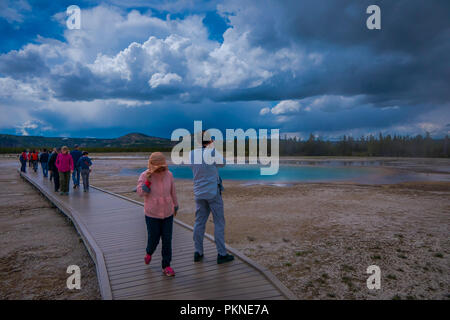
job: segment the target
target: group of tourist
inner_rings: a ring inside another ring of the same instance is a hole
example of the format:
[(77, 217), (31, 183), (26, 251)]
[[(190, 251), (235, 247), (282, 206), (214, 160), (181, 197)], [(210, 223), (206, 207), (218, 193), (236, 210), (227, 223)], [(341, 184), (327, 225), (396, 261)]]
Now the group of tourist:
[(39, 162), (41, 164), (42, 172), (44, 177), (54, 181), (54, 191), (58, 192), (62, 195), (68, 195), (71, 175), (73, 182), (73, 188), (76, 189), (80, 187), (80, 175), (83, 181), (83, 186), (84, 192), (89, 192), (89, 176), (91, 171), (92, 161), (89, 157), (87, 151), (80, 151), (78, 145), (75, 145), (73, 150), (69, 152), (69, 148), (66, 146), (59, 148), (53, 148), (51, 153), (46, 149), (39, 151), (34, 150), (30, 151), (24, 150), (19, 157), (21, 164), (21, 171), (25, 173), (28, 161), (29, 166), (33, 168), (34, 172), (37, 172)]
[(21, 168), (21, 172), (26, 172), (26, 169), (27, 161), (30, 168), (31, 167), (34, 171), (35, 172), (37, 172), (38, 168), (38, 164), (40, 151), (32, 150), (33, 151), (28, 151), (24, 150), (20, 156)]
[[(145, 263), (149, 264), (160, 240), (162, 241), (162, 272), (168, 276), (174, 276), (175, 272), (171, 266), (172, 252), (172, 239), (173, 219), (179, 208), (175, 188), (173, 174), (169, 171), (164, 154), (155, 151), (149, 158), (147, 170), (141, 173), (136, 189), (138, 194), (144, 198), (144, 207), (145, 219), (148, 233), (146, 253), (144, 259)], [(210, 164), (203, 160), (206, 151), (216, 157), (213, 141), (204, 131), (202, 135), (201, 147), (193, 150), (190, 155), (194, 184), (194, 192), (196, 207), (193, 239), (195, 248), (194, 255), (194, 262), (201, 262), (204, 257), (203, 242), (206, 226), (210, 214), (212, 211), (214, 222), (214, 237), (218, 254), (217, 259), (218, 264), (226, 263), (234, 260), (234, 256), (227, 253), (224, 236), (225, 230), (224, 205), (222, 199), (223, 186), (217, 168), (226, 165), (222, 156), (222, 164)], [(201, 163), (194, 163), (194, 159), (202, 159)]]
[[(148, 234), (146, 252), (144, 259), (145, 264), (149, 264), (161, 239), (162, 242), (162, 272), (168, 276), (174, 276), (175, 272), (171, 266), (172, 254), (172, 242), (173, 220), (179, 208), (175, 188), (174, 178), (168, 167), (164, 154), (160, 152), (154, 152), (149, 157), (147, 170), (141, 173), (138, 180), (136, 191), (144, 200), (145, 221)], [(194, 182), (194, 192), (196, 207), (193, 237), (195, 250), (193, 258), (194, 262), (202, 262), (204, 255), (203, 241), (207, 222), (211, 211), (214, 219), (214, 235), (217, 251), (217, 264), (233, 261), (235, 257), (227, 253), (224, 236), (225, 230), (224, 205), (222, 199), (223, 186), (217, 168), (225, 165), (225, 161), (221, 155), (216, 155), (213, 140), (207, 133), (202, 132), (201, 147), (191, 151), (190, 159)], [(86, 151), (81, 152), (76, 144), (74, 148), (70, 153), (68, 147), (54, 148), (50, 155), (45, 149), (41, 153), (33, 151), (29, 152), (24, 151), (20, 157), (22, 165), (21, 171), (26, 173), (26, 166), (30, 153), (33, 166), (37, 171), (37, 161), (41, 162), (44, 178), (50, 173), (50, 177), (54, 182), (55, 193), (59, 191), (61, 195), (69, 195), (69, 182), (72, 174), (73, 189), (78, 189), (81, 175), (85, 192), (89, 190), (89, 175), (92, 162)], [(221, 164), (215, 163), (211, 164), (204, 161), (206, 151), (215, 157), (219, 156), (223, 160)], [(194, 159), (202, 159), (201, 163), (194, 163)]]

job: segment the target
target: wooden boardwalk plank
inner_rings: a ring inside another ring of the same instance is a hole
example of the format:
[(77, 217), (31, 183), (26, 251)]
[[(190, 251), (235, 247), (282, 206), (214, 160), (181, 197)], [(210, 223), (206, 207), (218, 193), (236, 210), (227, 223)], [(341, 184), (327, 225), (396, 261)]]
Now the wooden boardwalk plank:
[[(222, 281), (226, 283), (230, 280), (240, 280), (240, 283), (254, 284), (259, 282), (268, 283), (256, 276), (252, 276), (251, 271), (248, 272), (230, 273), (216, 279), (216, 276), (202, 277), (201, 279), (197, 279), (173, 281), (162, 281), (158, 283), (148, 283), (144, 286), (136, 287), (131, 287), (126, 290), (117, 291), (116, 295), (125, 296), (132, 294), (138, 296), (152, 294), (152, 295), (165, 293), (187, 291), (203, 290), (209, 288), (217, 288), (217, 280)], [(220, 290), (227, 290), (226, 286)], [(236, 288), (234, 285), (230, 289)], [(216, 281), (209, 281), (211, 280), (216, 280)]]
[[(244, 264), (236, 264), (224, 270), (220, 268), (211, 267), (203, 267), (201, 268), (197, 267), (191, 268), (193, 267), (180, 268), (179, 272), (183, 272), (183, 276), (177, 278), (184, 279), (201, 279), (207, 275), (214, 275), (218, 277), (225, 273), (231, 273), (235, 271), (239, 270), (239, 273), (246, 272), (250, 272), (253, 270)], [(160, 275), (162, 271), (159, 267), (153, 268), (142, 270), (140, 277), (136, 276), (132, 278), (128, 278), (117, 280), (113, 280), (111, 283), (113, 288), (119, 289), (128, 287), (132, 287), (140, 285), (145, 285), (149, 284), (152, 285), (157, 282), (160, 281), (160, 277), (149, 283), (149, 276), (153, 278), (156, 273)]]
[(192, 228), (178, 220), (174, 219), (172, 265), (178, 274), (173, 278), (165, 277), (161, 271), (161, 261), (160, 246), (155, 253), (149, 266), (143, 263), (147, 238), (142, 203), (124, 197), (95, 187), (91, 188), (90, 193), (85, 193), (78, 189), (71, 191), (69, 196), (61, 196), (53, 191), (53, 186), (49, 180), (44, 178), (39, 171), (20, 175), (34, 186), (62, 212), (72, 220), (96, 265), (100, 289), (103, 299), (243, 299), (295, 299), (296, 297), (264, 267), (260, 266), (238, 251), (228, 246), (228, 250), (235, 255), (235, 261), (218, 266), (216, 262), (217, 253), (213, 237), (206, 233), (204, 242), (205, 258), (201, 263), (193, 263), (194, 247), (192, 237)]

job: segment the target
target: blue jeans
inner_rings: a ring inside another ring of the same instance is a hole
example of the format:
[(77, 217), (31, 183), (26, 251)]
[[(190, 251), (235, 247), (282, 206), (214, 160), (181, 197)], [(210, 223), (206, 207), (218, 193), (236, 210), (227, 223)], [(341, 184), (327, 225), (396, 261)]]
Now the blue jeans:
[(145, 216), (146, 223), (147, 227), (148, 237), (147, 246), (146, 250), (147, 254), (152, 255), (156, 249), (159, 242), (162, 238), (162, 249), (161, 253), (162, 257), (162, 267), (163, 269), (169, 266), (171, 262), (172, 256), (172, 243), (173, 221), (173, 215), (165, 219), (161, 219)]
[(72, 176), (73, 184), (77, 186), (81, 185), (80, 184), (80, 174), (81, 172), (79, 167), (74, 167), (74, 172), (73, 170)]
[(46, 162), (41, 162), (41, 165), (44, 177), (48, 177), (48, 163)]
[(22, 172), (26, 173), (26, 169), (27, 161), (25, 160), (21, 160), (21, 172)]
[(213, 214), (214, 226), (214, 236), (218, 254), (223, 256), (227, 254), (224, 234), (225, 228), (224, 207), (220, 189), (219, 189), (216, 196), (213, 198), (208, 200), (204, 199), (195, 199), (196, 207), (195, 220), (193, 237), (195, 246), (195, 251), (203, 255), (203, 242), (206, 225), (210, 212)]
[(83, 189), (86, 191), (90, 190), (89, 189), (89, 181), (90, 169), (81, 169), (81, 175), (83, 182)]

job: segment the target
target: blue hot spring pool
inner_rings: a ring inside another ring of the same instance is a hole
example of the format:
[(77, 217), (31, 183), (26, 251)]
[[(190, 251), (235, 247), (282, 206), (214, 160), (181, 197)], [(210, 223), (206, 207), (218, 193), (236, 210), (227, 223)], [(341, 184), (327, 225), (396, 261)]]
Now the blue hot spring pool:
[[(280, 165), (279, 172), (275, 175), (260, 175), (260, 166), (256, 165), (228, 165), (219, 169), (220, 176), (225, 180), (237, 180), (246, 181), (254, 183), (282, 183), (305, 182), (321, 182), (344, 181), (373, 184), (378, 183), (393, 183), (409, 181), (419, 181), (442, 180), (442, 177), (437, 177), (433, 175), (400, 171), (378, 167), (364, 166), (358, 166), (354, 167), (348, 166), (315, 166), (307, 165), (303, 166), (293, 165)], [(192, 179), (192, 172), (189, 166), (179, 165), (168, 166), (175, 178), (182, 179)], [(145, 168), (132, 169), (124, 168), (120, 171), (120, 175), (139, 175)]]

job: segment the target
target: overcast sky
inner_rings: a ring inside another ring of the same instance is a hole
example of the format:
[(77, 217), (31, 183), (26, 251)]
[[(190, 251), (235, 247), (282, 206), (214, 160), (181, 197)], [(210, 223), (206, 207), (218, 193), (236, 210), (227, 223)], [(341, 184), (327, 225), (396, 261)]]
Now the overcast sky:
[[(332, 140), (345, 134), (356, 136), (383, 133), (416, 135), (428, 131), (435, 137), (442, 137), (450, 132), (450, 0), (369, 0), (297, 0), (151, 1), (62, 1), (0, 0), (0, 132), (27, 135), (90, 137), (116, 137), (133, 131), (168, 138), (177, 127), (193, 130), (193, 120), (202, 120), (205, 128), (280, 128), (280, 133), (305, 137), (312, 133)], [(376, 3), (381, 9), (381, 30), (368, 30), (366, 26), (366, 7)], [(81, 7), (81, 30), (69, 30), (66, 25), (66, 8), (73, 3)]]

